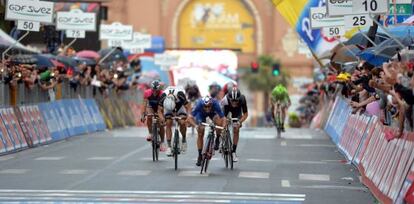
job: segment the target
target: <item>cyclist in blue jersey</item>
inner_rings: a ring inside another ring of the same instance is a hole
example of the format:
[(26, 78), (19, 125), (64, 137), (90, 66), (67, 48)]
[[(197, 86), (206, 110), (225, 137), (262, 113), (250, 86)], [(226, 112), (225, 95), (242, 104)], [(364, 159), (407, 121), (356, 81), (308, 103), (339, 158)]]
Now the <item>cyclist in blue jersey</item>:
[[(200, 123), (206, 122), (207, 116), (213, 121), (215, 125), (220, 126), (225, 126), (226, 121), (223, 113), (220, 106), (219, 102), (215, 99), (210, 97), (211, 96), (207, 96), (198, 100), (192, 112), (192, 117), (190, 121), (193, 126), (197, 126), (198, 138), (197, 142), (198, 152), (198, 157), (196, 165), (199, 166), (201, 165), (202, 156), (202, 152), (204, 140), (204, 133), (205, 127)], [(220, 130), (215, 130), (217, 131), (214, 149), (217, 150), (219, 149), (219, 145), (221, 132)]]

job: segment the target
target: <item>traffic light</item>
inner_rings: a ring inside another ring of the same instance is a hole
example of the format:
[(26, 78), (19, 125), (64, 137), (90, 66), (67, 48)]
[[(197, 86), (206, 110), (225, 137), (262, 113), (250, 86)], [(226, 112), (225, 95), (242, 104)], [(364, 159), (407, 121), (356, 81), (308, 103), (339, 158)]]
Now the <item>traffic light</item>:
[(280, 64), (276, 63), (272, 65), (272, 69), (273, 67), (272, 71), (272, 75), (275, 76), (279, 76), (280, 74)]
[(259, 64), (256, 62), (251, 62), (251, 69), (252, 73), (257, 73), (259, 69)]

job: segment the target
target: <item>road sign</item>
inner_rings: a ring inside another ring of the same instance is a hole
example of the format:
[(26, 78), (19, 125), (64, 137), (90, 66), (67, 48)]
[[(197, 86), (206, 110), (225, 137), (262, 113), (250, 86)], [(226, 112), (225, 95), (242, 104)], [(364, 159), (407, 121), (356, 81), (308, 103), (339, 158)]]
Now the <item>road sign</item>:
[(380, 14), (387, 13), (388, 11), (389, 1), (387, 0), (353, 0), (352, 3), (353, 13), (356, 14)]
[(360, 27), (371, 26), (373, 22), (370, 17), (366, 14), (362, 14), (360, 15), (350, 15), (344, 16), (345, 26), (345, 28), (349, 28)]
[(310, 10), (311, 28), (313, 29), (325, 27), (342, 26), (344, 25), (344, 18), (342, 17), (332, 17), (332, 18), (327, 16), (326, 7), (312, 7)]
[(65, 33), (67, 38), (85, 38), (86, 35), (85, 31), (79, 30), (66, 30), (66, 32)]
[(132, 40), (133, 36), (133, 29), (132, 25), (122, 25), (121, 23), (117, 22), (114, 23), (109, 25), (103, 24), (101, 24), (100, 31), (100, 40)]
[(352, 12), (352, 0), (327, 0), (326, 2), (327, 12), (329, 17), (332, 17), (341, 16), (354, 14)]
[(343, 26), (335, 26), (333, 27), (326, 27), (322, 28), (323, 35), (326, 37), (336, 37), (345, 35), (345, 27)]
[(40, 23), (38, 22), (29, 21), (25, 21), (19, 20), (17, 23), (17, 29), (20, 30), (33, 31), (38, 32), (40, 29)]
[(122, 47), (123, 43), (123, 41), (121, 40), (108, 40), (108, 46), (111, 47)]
[(57, 22), (56, 29), (59, 30), (75, 30), (92, 31), (96, 31), (96, 14), (94, 13), (85, 13), (78, 9), (67, 12), (59, 12), (57, 13), (56, 24)]
[(411, 15), (413, 12), (413, 8), (411, 4), (395, 4), (395, 7), (394, 4), (390, 4), (389, 7), (389, 14), (394, 14), (396, 10), (396, 14), (399, 15)]
[(5, 19), (10, 20), (18, 20), (33, 21), (47, 23), (53, 23), (54, 3), (52, 2), (33, 0), (8, 0), (6, 7), (6, 14)]
[(132, 40), (124, 41), (122, 41), (122, 47), (126, 49), (140, 49), (151, 48), (151, 35), (147, 34), (143, 34), (138, 32), (135, 32)]

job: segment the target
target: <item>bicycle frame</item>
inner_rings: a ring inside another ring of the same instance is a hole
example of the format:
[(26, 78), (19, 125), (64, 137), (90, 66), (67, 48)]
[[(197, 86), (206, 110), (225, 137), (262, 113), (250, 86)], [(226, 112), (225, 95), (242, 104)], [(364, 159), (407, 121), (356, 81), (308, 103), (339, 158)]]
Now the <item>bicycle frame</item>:
[(174, 124), (173, 138), (172, 151), (175, 162), (175, 170), (179, 169), (178, 168), (178, 153), (179, 155), (181, 151), (180, 146), (180, 137), (179, 124), (179, 120), (183, 119), (185, 117), (179, 117), (175, 116), (171, 118), (173, 120)]
[(159, 151), (159, 140), (158, 142), (159, 133), (160, 129), (158, 127), (159, 119), (157, 114), (148, 114), (145, 116), (153, 116), (152, 119), (152, 131), (151, 129), (152, 135), (152, 148), (153, 162), (158, 161)]
[(214, 143), (215, 129), (219, 129), (223, 130), (225, 128), (218, 126), (214, 125), (213, 123), (211, 124), (205, 123), (201, 123), (201, 125), (208, 127), (210, 127), (210, 129), (205, 143), (204, 146), (202, 154), (202, 159), (200, 175), (201, 174), (204, 172), (202, 171), (207, 172), (208, 164), (211, 159), (213, 155), (213, 147)]

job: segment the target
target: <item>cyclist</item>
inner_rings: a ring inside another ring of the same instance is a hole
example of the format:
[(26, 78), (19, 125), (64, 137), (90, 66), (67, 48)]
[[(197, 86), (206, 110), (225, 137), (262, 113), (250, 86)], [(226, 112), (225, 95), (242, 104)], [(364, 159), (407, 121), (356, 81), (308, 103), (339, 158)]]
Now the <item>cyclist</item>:
[(241, 94), (240, 90), (235, 87), (233, 87), (227, 94), (223, 99), (221, 102), (221, 105), (223, 109), (224, 115), (227, 116), (231, 113), (231, 117), (234, 118), (238, 118), (239, 120), (235, 125), (233, 128), (233, 161), (236, 162), (238, 161), (238, 158), (236, 154), (236, 151), (239, 138), (239, 131), (242, 124), (247, 118), (248, 117), (248, 113), (247, 104), (245, 96)]
[[(163, 94), (162, 89), (162, 85), (158, 80), (154, 80), (151, 84), (149, 89), (145, 90), (144, 95), (143, 107), (145, 107), (145, 110), (141, 118), (141, 120), (143, 123), (146, 117), (146, 122), (149, 133), (149, 134), (146, 138), (147, 142), (152, 140), (152, 118), (154, 114), (157, 114), (158, 110), (158, 105), (162, 95)], [(164, 130), (165, 129), (160, 126), (160, 132), (161, 142), (160, 151), (165, 152), (166, 148), (164, 144)]]
[(282, 111), (282, 132), (286, 131), (285, 130), (284, 127), (284, 123), (286, 115), (286, 111), (291, 104), (291, 102), (287, 89), (281, 84), (280, 84), (276, 86), (275, 87), (272, 91), (271, 96), (271, 106), (272, 114), (274, 121), (276, 121), (275, 118), (276, 111), (277, 111), (279, 107), (279, 105)]
[(209, 93), (211, 97), (216, 99), (219, 100), (221, 99), (220, 93), (221, 89), (221, 87), (217, 82), (213, 82), (210, 86), (209, 84)]
[[(198, 138), (197, 143), (198, 153), (198, 157), (196, 165), (201, 166), (202, 155), (202, 151), (204, 140), (204, 132), (205, 128), (203, 125), (199, 125), (203, 122), (206, 122), (207, 116), (213, 121), (215, 125), (224, 126), (226, 122), (224, 115), (217, 100), (209, 96), (207, 96), (198, 100), (193, 110), (190, 122), (193, 126), (197, 126)], [(216, 136), (214, 149), (217, 150), (219, 149), (219, 139), (221, 132), (217, 130), (217, 136)]]
[(201, 95), (198, 87), (195, 81), (190, 81), (185, 87), (185, 91), (187, 95), (187, 99), (192, 102), (194, 102), (201, 97)]
[(184, 154), (187, 151), (186, 134), (187, 129), (186, 124), (187, 113), (191, 113), (191, 105), (187, 99), (184, 91), (182, 88), (170, 86), (165, 89), (159, 104), (158, 112), (162, 121), (166, 120), (166, 131), (167, 143), (168, 147), (166, 151), (166, 156), (172, 156), (171, 145), (173, 120), (172, 119), (173, 116), (181, 116), (184, 118), (179, 121), (179, 126), (180, 132), (182, 136), (182, 143), (181, 150)]

